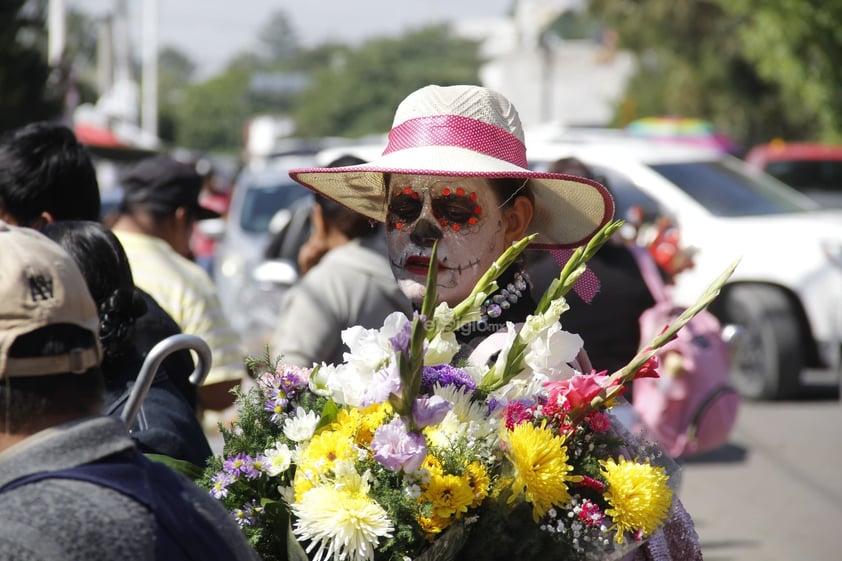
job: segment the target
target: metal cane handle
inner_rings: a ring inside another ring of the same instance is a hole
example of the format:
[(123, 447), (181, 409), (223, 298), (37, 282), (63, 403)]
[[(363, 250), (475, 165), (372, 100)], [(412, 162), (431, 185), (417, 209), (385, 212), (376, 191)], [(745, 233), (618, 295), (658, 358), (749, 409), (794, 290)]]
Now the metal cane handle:
[(190, 382), (197, 386), (204, 382), (212, 363), (212, 356), (210, 348), (202, 338), (195, 335), (185, 334), (176, 334), (163, 339), (154, 346), (145, 358), (125, 405), (121, 417), (127, 426), (131, 426), (134, 422), (145, 398), (161, 364), (165, 358), (174, 352), (182, 350), (191, 350), (196, 352), (198, 359), (196, 366), (189, 378)]

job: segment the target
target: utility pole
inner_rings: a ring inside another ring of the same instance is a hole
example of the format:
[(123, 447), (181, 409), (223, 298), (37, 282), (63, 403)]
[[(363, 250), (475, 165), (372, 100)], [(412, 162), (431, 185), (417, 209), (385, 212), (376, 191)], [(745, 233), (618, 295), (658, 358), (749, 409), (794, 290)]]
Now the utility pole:
[(142, 7), (141, 49), (142, 63), (141, 90), (142, 88), (141, 129), (153, 138), (158, 138), (158, 40), (157, 36), (158, 18), (158, 11), (157, 0), (143, 0)]
[(49, 0), (47, 20), (48, 26), (48, 49), (47, 56), (49, 65), (54, 68), (58, 67), (62, 62), (66, 41), (66, 22), (65, 13), (66, 11), (65, 0)]

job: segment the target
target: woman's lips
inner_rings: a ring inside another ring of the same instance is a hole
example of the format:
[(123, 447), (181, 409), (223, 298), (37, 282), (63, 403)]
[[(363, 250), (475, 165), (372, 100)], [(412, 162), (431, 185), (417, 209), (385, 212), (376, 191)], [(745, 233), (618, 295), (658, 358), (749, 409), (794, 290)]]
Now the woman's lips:
[[(429, 268), (430, 258), (421, 256), (411, 256), (406, 261), (403, 268), (411, 274), (426, 276)], [(439, 268), (441, 269), (445, 268), (441, 262), (439, 262)]]

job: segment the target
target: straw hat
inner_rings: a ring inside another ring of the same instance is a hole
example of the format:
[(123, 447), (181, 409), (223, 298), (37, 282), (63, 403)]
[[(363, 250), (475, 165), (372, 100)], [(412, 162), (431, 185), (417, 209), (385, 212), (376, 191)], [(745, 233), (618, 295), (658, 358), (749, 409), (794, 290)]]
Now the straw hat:
[(375, 220), (385, 221), (389, 201), (383, 174), (437, 175), (463, 177), (528, 178), (535, 201), (535, 212), (527, 233), (539, 233), (534, 245), (546, 247), (574, 247), (584, 243), (613, 217), (614, 206), (611, 197), (601, 185), (588, 179), (566, 175), (534, 172), (528, 169), (522, 127), (516, 108), (502, 95), (483, 87), (467, 85), (441, 87), (430, 85), (411, 93), (397, 108), (387, 147), (380, 158), (365, 164), (347, 167), (292, 169), (289, 174), (294, 180)]

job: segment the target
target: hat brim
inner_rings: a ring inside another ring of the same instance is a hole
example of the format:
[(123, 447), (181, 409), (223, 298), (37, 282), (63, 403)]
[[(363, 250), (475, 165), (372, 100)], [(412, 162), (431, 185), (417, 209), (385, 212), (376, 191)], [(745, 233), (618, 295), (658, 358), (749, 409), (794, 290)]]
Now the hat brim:
[(460, 177), (507, 178), (528, 178), (534, 198), (534, 214), (527, 233), (538, 233), (533, 245), (550, 248), (571, 248), (584, 244), (613, 217), (614, 203), (608, 191), (597, 182), (576, 176), (535, 172), (493, 157), (457, 147), (425, 146), (405, 149), (385, 155), (374, 161), (356, 166), (327, 168), (298, 168), (290, 171), (290, 175), (295, 181), (372, 219), (382, 222), (386, 220), (388, 204), (384, 174), (430, 175)]

